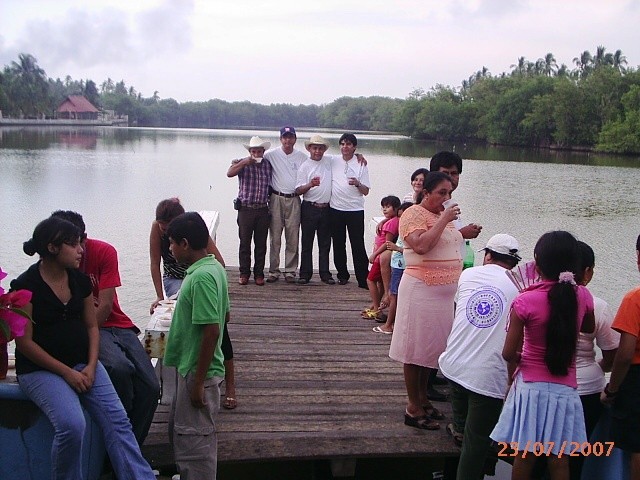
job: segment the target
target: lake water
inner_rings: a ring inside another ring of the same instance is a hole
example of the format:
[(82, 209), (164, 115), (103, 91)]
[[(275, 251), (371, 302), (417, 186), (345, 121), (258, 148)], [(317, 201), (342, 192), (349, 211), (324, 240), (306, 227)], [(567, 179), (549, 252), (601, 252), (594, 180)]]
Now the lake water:
[[(10, 274), (3, 287), (36, 260), (22, 253), (22, 243), (31, 236), (34, 226), (56, 209), (76, 210), (84, 216), (89, 236), (110, 242), (118, 249), (123, 286), (118, 291), (123, 308), (141, 327), (148, 320), (148, 306), (155, 297), (148, 266), (148, 235), (158, 200), (178, 195), (187, 210), (218, 210), (222, 214), (217, 240), (227, 265), (237, 265), (237, 227), (232, 203), (237, 191), (237, 179), (225, 177), (231, 160), (247, 154), (242, 145), (254, 134), (279, 145), (277, 131), (245, 131), (101, 128), (0, 128), (0, 266)], [(372, 189), (366, 200), (366, 217), (380, 215), (379, 199), (391, 193), (401, 197), (410, 191), (410, 174), (418, 167), (428, 167), (428, 160), (437, 150), (454, 148), (464, 159), (463, 175), (454, 197), (461, 205), (463, 221), (480, 223), (484, 228), (480, 237), (471, 243), (478, 250), (491, 235), (502, 232), (513, 234), (519, 241), (526, 260), (531, 259), (533, 247), (540, 234), (553, 229), (567, 229), (592, 246), (596, 254), (596, 273), (590, 289), (616, 309), (624, 293), (638, 283), (639, 277), (635, 264), (635, 240), (640, 231), (639, 158), (560, 153), (521, 149), (442, 145), (414, 141), (398, 136), (359, 135), (359, 149), (369, 161)], [(328, 152), (337, 154), (338, 133), (325, 133), (333, 146)], [(298, 148), (312, 132), (298, 131)], [(373, 236), (368, 232), (367, 244), (372, 244)]]

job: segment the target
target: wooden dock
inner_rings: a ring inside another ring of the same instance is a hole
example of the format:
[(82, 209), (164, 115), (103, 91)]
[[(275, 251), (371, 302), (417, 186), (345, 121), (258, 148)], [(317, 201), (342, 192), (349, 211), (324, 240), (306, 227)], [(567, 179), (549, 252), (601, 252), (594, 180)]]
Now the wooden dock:
[[(355, 459), (428, 457), (441, 459), (458, 456), (459, 452), (444, 429), (451, 420), (451, 406), (447, 403), (435, 403), (447, 416), (439, 431), (423, 431), (403, 425), (406, 396), (401, 365), (388, 358), (390, 336), (371, 332), (376, 322), (360, 318), (360, 311), (369, 301), (368, 291), (358, 288), (354, 278), (345, 286), (322, 284), (316, 274), (309, 285), (286, 284), (283, 280), (260, 287), (253, 284), (239, 286), (237, 269), (228, 269), (232, 312), (229, 328), (234, 350), (238, 406), (235, 410), (221, 410), (218, 419), (218, 460), (220, 465), (244, 462), (300, 461), (326, 459), (336, 464), (355, 465)], [(156, 468), (174, 463), (167, 433), (168, 407), (160, 405), (156, 413), (153, 426), (143, 448), (144, 455)]]

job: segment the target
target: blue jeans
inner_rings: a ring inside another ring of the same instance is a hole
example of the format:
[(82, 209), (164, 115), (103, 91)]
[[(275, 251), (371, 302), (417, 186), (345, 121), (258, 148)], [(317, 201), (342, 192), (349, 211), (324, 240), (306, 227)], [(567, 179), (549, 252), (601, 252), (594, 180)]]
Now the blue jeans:
[[(79, 394), (69, 386), (63, 378), (49, 371), (42, 370), (20, 375), (18, 379), (21, 390), (46, 414), (54, 429), (54, 436), (51, 450), (52, 478), (56, 480), (75, 480), (82, 479), (82, 443), (86, 424), (82, 408), (86, 409), (91, 417), (99, 426), (102, 432), (106, 448), (118, 480), (155, 479), (153, 472), (141, 453), (125, 411), (103, 366), (98, 362), (93, 386), (85, 393)], [(85, 364), (79, 364), (74, 368), (79, 371), (84, 368)]]
[(155, 411), (157, 407), (160, 393), (160, 385), (148, 356), (134, 331), (130, 329), (108, 327), (110, 328), (100, 328), (100, 343), (99, 358), (107, 372), (132, 424), (133, 432), (140, 446), (146, 437), (152, 422)]

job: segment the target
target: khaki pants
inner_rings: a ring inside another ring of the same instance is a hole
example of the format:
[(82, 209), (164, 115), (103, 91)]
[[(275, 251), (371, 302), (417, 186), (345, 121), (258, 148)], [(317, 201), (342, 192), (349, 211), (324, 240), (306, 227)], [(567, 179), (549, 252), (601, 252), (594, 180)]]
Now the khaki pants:
[(193, 375), (189, 374), (186, 378), (177, 373), (177, 386), (170, 417), (169, 426), (169, 437), (173, 442), (175, 460), (182, 480), (198, 480), (202, 479), (215, 480), (217, 468), (217, 436), (215, 428), (215, 421), (218, 413), (220, 401), (220, 392), (219, 385), (223, 378), (217, 376), (204, 381), (206, 406), (198, 410), (192, 406), (189, 393), (193, 380)]
[(285, 234), (285, 263), (283, 273), (286, 275), (295, 275), (298, 266), (299, 256), (300, 206), (300, 198), (297, 196), (288, 198), (272, 193), (270, 196), (270, 208), (271, 218), (269, 230), (270, 240), (270, 260), (269, 275), (280, 276), (280, 261), (281, 241), (283, 229)]

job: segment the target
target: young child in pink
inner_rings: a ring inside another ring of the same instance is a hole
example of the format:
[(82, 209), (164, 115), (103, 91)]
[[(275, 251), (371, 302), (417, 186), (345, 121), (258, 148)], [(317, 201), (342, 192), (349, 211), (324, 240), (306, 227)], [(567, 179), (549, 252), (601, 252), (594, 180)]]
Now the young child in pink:
[[(394, 196), (386, 196), (381, 201), (382, 212), (385, 218), (377, 227), (377, 234), (374, 241), (374, 250), (369, 257), (369, 261), (372, 265), (367, 278), (367, 282), (372, 302), (370, 307), (362, 312), (363, 318), (378, 319), (382, 319), (380, 312), (380, 306), (381, 300), (385, 295), (388, 299), (388, 291), (390, 280), (390, 265), (384, 265), (388, 268), (381, 269), (381, 254), (387, 251), (386, 246), (387, 241), (395, 242), (398, 236), (398, 230), (399, 220), (397, 213), (401, 203), (398, 197)], [(390, 255), (385, 255), (385, 262), (390, 262)]]
[(542, 448), (547, 459), (551, 480), (569, 478), (569, 450), (572, 442), (580, 444), (587, 441), (582, 405), (577, 390), (575, 354), (579, 330), (588, 333), (595, 331), (595, 323), (593, 298), (585, 286), (577, 285), (573, 277), (578, 265), (579, 252), (577, 240), (565, 230), (545, 233), (538, 241), (534, 250), (536, 267), (543, 281), (527, 288), (514, 300), (506, 339), (502, 354), (508, 363), (511, 386), (498, 422), (490, 436), (501, 447), (508, 445), (518, 450), (514, 456), (512, 479), (530, 478), (532, 468)]

